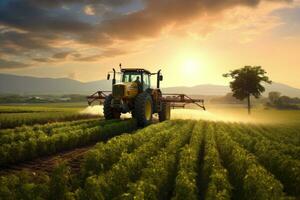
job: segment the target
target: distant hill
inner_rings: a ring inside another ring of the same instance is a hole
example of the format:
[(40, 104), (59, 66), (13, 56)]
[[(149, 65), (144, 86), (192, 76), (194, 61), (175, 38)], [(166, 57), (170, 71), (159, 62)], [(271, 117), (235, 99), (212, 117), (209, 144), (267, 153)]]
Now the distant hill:
[[(207, 84), (206, 84), (204, 85), (200, 85), (189, 87), (176, 87), (162, 88), (163, 92), (168, 93), (178, 93), (178, 92), (186, 94), (205, 95), (224, 95), (230, 92), (231, 92), (229, 86)], [(284, 95), (292, 97), (300, 97), (300, 89), (289, 86), (284, 84), (274, 82), (270, 85), (265, 86), (266, 90), (264, 94), (262, 95), (267, 96), (269, 92), (274, 91), (280, 92), (283, 96)]]
[(105, 91), (111, 89), (111, 84), (109, 81), (105, 80), (96, 81), (84, 83), (79, 81), (66, 78), (41, 78), (25, 76), (20, 76), (4, 74), (0, 74), (0, 93), (3, 94), (89, 94), (98, 90), (102, 87)]
[[(66, 78), (41, 78), (26, 76), (21, 76), (5, 74), (0, 74), (0, 94), (64, 94), (90, 94), (98, 90), (111, 90), (111, 81), (103, 80), (96, 81), (90, 82), (82, 82)], [(181, 93), (197, 95), (224, 95), (230, 91), (229, 87), (220, 85), (205, 84), (191, 87), (174, 87), (162, 88), (163, 92), (168, 93)], [(284, 84), (278, 83), (274, 83), (271, 85), (266, 85), (266, 91), (265, 96), (271, 91), (277, 91), (282, 93), (282, 95), (286, 95), (292, 97), (300, 97), (300, 89), (294, 88)]]

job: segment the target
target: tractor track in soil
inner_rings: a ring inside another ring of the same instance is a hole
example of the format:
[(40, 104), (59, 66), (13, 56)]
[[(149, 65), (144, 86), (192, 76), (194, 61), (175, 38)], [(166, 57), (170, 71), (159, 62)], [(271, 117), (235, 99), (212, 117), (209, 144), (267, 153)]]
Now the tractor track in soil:
[(0, 175), (4, 175), (13, 174), (22, 171), (26, 171), (39, 173), (40, 172), (47, 173), (51, 173), (57, 164), (58, 163), (62, 161), (66, 162), (67, 164), (70, 168), (72, 173), (76, 173), (80, 171), (80, 164), (83, 158), (85, 153), (95, 145), (95, 144), (87, 146), (77, 148), (70, 150), (61, 152), (54, 155), (48, 156), (43, 157), (35, 159), (34, 160), (21, 163), (12, 165), (6, 167), (0, 168)]

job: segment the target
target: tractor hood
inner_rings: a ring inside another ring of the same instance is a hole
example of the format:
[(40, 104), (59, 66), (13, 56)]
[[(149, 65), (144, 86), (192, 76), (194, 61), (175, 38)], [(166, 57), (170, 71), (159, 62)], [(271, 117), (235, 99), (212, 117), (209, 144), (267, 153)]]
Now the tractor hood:
[(113, 86), (112, 93), (114, 98), (120, 99), (123, 98), (134, 98), (138, 93), (138, 84), (135, 82), (125, 82), (127, 83), (120, 82), (122, 83), (118, 83), (114, 85)]

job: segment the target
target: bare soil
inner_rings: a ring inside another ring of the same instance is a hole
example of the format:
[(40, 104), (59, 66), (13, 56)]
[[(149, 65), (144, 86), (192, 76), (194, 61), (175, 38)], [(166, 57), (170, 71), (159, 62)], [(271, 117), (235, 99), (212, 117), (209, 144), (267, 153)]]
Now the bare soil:
[(51, 173), (56, 165), (58, 163), (62, 161), (66, 162), (71, 169), (72, 172), (75, 173), (79, 172), (81, 160), (82, 160), (85, 153), (95, 145), (91, 145), (89, 146), (83, 147), (61, 152), (57, 154), (40, 158), (35, 159), (31, 161), (20, 163), (13, 165), (0, 169), (0, 175), (4, 175), (11, 174), (22, 171), (26, 171), (35, 172), (37, 173), (42, 172)]

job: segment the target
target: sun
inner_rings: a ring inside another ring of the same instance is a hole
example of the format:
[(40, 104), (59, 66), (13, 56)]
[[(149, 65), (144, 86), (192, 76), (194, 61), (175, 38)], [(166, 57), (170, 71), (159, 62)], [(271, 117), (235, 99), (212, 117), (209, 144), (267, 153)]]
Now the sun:
[(181, 70), (182, 74), (190, 80), (194, 80), (195, 79), (199, 76), (199, 72), (201, 67), (201, 65), (200, 61), (194, 58), (188, 58), (190, 59), (185, 59), (182, 63), (180, 67), (181, 67)]
[(187, 73), (192, 73), (196, 71), (198, 71), (198, 69), (200, 66), (199, 62), (197, 60), (193, 59), (188, 59), (184, 61), (182, 66), (184, 71)]
[(190, 49), (185, 49), (177, 52), (177, 53), (173, 55), (173, 60), (172, 58), (171, 63), (173, 67), (169, 69), (173, 76), (170, 77), (170, 78), (174, 85), (193, 86), (201, 83), (205, 77), (204, 77), (207, 66), (206, 65), (205, 55), (200, 53), (197, 49), (193, 49), (189, 48)]

